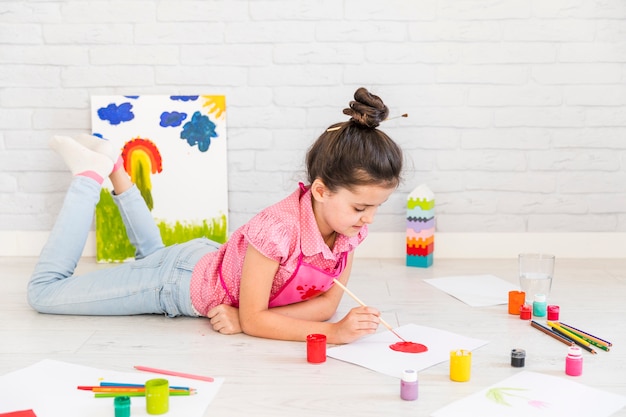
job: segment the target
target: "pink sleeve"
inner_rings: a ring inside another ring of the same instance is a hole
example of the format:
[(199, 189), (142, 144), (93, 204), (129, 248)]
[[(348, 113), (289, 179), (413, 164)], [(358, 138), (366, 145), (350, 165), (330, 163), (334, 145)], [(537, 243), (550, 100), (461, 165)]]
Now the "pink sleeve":
[(299, 229), (292, 224), (288, 223), (274, 215), (265, 212), (261, 212), (249, 221), (243, 231), (243, 234), (247, 242), (263, 255), (282, 264), (295, 252), (297, 242), (299, 242)]

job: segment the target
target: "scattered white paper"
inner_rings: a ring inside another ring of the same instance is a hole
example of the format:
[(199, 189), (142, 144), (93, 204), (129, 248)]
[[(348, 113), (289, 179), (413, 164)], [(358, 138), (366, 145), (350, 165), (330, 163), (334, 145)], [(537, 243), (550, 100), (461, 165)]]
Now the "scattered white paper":
[(563, 377), (552, 376), (528, 371), (523, 371), (515, 375), (485, 389), (442, 408), (431, 415), (433, 417), (453, 417), (473, 415), (501, 417), (502, 416), (513, 417), (544, 416), (548, 417), (561, 416), (587, 416), (600, 417), (609, 416), (626, 406), (626, 397), (591, 388)]
[(460, 300), (473, 307), (489, 306), (503, 304), (508, 304), (508, 292), (514, 290), (519, 290), (519, 286), (492, 275), (474, 275), (472, 276), (457, 276), (428, 279), (424, 279), (424, 281)]
[(334, 347), (327, 349), (327, 356), (368, 368), (377, 372), (400, 378), (403, 370), (410, 368), (419, 371), (448, 360), (450, 356), (450, 351), (459, 349), (474, 350), (488, 343), (487, 341), (467, 337), (450, 332), (413, 324), (409, 324), (393, 329), (406, 340), (425, 345), (429, 351), (420, 353), (407, 353), (394, 351), (389, 346), (399, 341), (397, 337), (388, 331), (365, 337), (349, 344)]
[[(125, 373), (99, 369), (45, 359), (33, 365), (0, 377), (0, 390), (2, 397), (0, 404), (0, 412), (8, 412), (17, 410), (32, 409), (38, 417), (110, 417), (114, 415), (113, 398), (94, 398), (94, 392), (76, 389), (78, 385), (97, 386), (101, 380), (113, 382), (134, 383), (142, 384), (152, 378), (166, 378), (172, 386), (189, 386), (197, 389), (197, 394), (189, 396), (171, 396), (168, 417), (202, 417), (224, 381), (224, 378), (217, 378), (212, 382), (208, 382), (144, 372)], [(131, 397), (131, 416), (148, 416), (144, 397)]]

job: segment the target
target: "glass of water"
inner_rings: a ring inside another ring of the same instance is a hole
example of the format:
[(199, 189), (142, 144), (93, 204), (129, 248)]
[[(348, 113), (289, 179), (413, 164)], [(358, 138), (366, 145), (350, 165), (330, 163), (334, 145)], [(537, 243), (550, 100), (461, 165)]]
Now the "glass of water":
[(519, 278), (521, 291), (525, 291), (526, 303), (531, 304), (536, 294), (544, 294), (548, 298), (550, 293), (554, 271), (555, 256), (550, 254), (538, 253), (524, 253), (518, 255), (519, 267)]

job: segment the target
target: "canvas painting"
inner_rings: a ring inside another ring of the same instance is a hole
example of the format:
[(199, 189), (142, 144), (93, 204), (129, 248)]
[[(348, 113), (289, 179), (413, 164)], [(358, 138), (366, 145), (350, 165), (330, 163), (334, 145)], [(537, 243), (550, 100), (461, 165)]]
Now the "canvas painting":
[[(91, 96), (92, 134), (108, 139), (120, 149), (126, 171), (139, 189), (159, 228), (165, 245), (184, 242), (196, 237), (205, 237), (223, 244), (227, 238), (227, 216), (228, 210), (227, 171), (226, 101), (223, 95), (188, 95), (182, 96), (146, 95), (142, 96)], [(123, 261), (134, 257), (134, 249), (128, 240), (121, 218), (111, 195), (112, 186), (107, 179), (103, 186), (100, 201), (96, 209), (96, 255), (99, 262)]]

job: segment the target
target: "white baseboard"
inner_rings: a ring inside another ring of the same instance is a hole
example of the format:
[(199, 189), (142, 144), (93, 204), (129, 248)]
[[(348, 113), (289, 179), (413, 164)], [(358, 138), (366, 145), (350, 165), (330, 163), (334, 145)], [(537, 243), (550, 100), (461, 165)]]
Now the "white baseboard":
[[(626, 258), (626, 233), (435, 233), (433, 258), (438, 259), (478, 259), (482, 258), (495, 259), (517, 258), (519, 253), (528, 252), (535, 252), (550, 253), (560, 258), (599, 258)], [(374, 258), (405, 258), (405, 233), (372, 233), (358, 249), (356, 256)]]
[[(434, 259), (515, 258), (521, 252), (538, 252), (551, 253), (561, 258), (626, 258), (626, 233), (435, 233)], [(48, 236), (48, 232), (30, 231), (0, 231), (0, 256), (5, 257), (15, 256), (24, 257), (38, 256)], [(405, 258), (405, 233), (371, 233), (359, 248), (355, 256), (365, 258)], [(95, 256), (95, 239), (92, 232), (82, 255), (91, 257)]]
[[(49, 232), (37, 231), (0, 231), (0, 257), (26, 257), (39, 256), (40, 252), (48, 237)], [(94, 257), (96, 252), (95, 243), (95, 233), (91, 232), (82, 255)]]

